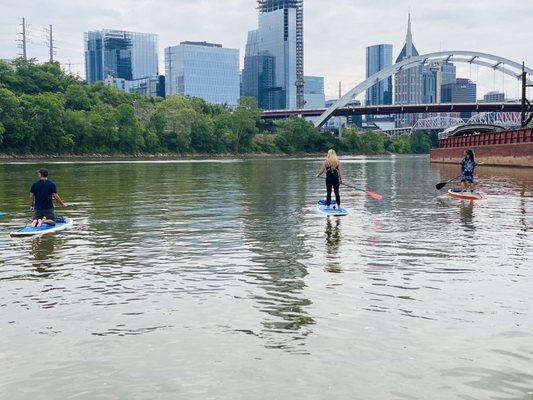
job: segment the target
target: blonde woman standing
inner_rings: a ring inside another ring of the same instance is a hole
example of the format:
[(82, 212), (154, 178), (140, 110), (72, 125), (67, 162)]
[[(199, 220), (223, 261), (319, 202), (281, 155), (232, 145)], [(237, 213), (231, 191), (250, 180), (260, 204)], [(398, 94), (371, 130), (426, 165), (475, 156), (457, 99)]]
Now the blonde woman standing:
[(338, 159), (335, 150), (331, 149), (327, 152), (327, 156), (322, 165), (320, 169), (316, 175), (316, 177), (320, 177), (326, 171), (326, 184), (327, 192), (326, 205), (329, 207), (331, 203), (331, 195), (332, 189), (334, 190), (337, 207), (340, 208), (341, 200), (339, 189), (340, 184), (342, 184), (341, 169), (340, 161)]

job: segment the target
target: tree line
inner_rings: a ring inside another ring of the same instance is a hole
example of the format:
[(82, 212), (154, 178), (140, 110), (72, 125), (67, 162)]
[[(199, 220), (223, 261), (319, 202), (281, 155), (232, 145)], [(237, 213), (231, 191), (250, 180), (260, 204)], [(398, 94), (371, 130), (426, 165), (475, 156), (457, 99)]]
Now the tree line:
[(244, 153), (257, 152), (294, 154), (326, 151), (330, 147), (342, 152), (359, 154), (410, 153), (427, 153), (431, 147), (427, 135), (421, 133), (392, 139), (378, 132), (359, 133), (354, 129), (346, 129), (340, 141), (330, 133), (319, 130), (303, 118), (293, 118), (271, 124), (263, 121), (254, 98), (241, 98), (237, 107), (233, 109), (225, 105), (208, 104), (201, 99), (179, 96), (151, 99), (137, 94), (127, 93), (101, 83), (89, 85), (77, 77), (64, 73), (57, 62), (39, 64), (32, 60), (18, 59), (12, 62), (0, 61), (0, 153), (37, 154), (109, 154), (170, 153), (183, 154), (206, 153)]

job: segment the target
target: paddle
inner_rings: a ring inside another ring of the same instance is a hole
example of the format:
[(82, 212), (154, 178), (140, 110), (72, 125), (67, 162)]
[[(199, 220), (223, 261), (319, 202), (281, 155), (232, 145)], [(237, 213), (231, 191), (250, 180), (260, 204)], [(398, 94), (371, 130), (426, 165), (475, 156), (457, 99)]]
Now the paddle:
[(438, 183), (436, 186), (437, 191), (438, 190), (441, 190), (443, 188), (448, 184), (455, 180), (459, 179), (462, 176), (460, 175), (456, 177), (445, 182)]
[[(383, 196), (377, 193), (372, 192), (357, 186), (352, 186), (342, 183), (341, 184), (341, 185), (354, 189), (357, 191), (360, 191), (365, 193), (370, 197), (378, 201), (383, 199)], [(321, 178), (326, 179), (325, 177), (321, 177)]]

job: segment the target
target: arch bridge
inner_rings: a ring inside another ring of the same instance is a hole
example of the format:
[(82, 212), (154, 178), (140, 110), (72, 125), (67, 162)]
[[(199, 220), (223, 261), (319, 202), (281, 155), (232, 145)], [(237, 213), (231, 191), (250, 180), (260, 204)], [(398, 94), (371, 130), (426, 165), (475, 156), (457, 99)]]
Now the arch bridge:
[[(337, 109), (344, 107), (355, 97), (381, 81), (403, 70), (427, 64), (437, 64), (446, 62), (463, 63), (473, 64), (499, 71), (505, 74), (519, 79), (522, 75), (522, 64), (505, 58), (490, 54), (471, 51), (444, 51), (431, 53), (409, 58), (382, 70), (371, 76), (364, 81), (353, 88), (324, 112), (314, 123), (318, 127), (324, 125)], [(533, 70), (524, 66), (524, 70), (528, 75), (533, 75)], [(529, 85), (533, 84), (533, 81), (528, 78), (526, 83)]]

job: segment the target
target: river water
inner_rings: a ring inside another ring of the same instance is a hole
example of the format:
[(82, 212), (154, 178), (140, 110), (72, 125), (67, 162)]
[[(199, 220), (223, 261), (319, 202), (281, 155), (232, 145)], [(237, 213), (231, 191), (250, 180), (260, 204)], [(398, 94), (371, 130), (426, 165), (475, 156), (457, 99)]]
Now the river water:
[[(427, 156), (343, 158), (345, 182), (359, 183), (385, 196), (380, 202), (343, 187), (343, 204), (351, 214), (342, 218), (328, 218), (318, 214), (314, 205), (324, 191), (324, 182), (314, 178), (320, 159), (270, 159), (191, 161), (47, 162), (5, 162), (0, 165), (0, 210), (10, 214), (0, 220), (0, 396), (4, 399), (427, 399), (533, 399), (533, 170), (479, 167), (479, 186), (488, 198), (475, 204), (449, 199), (433, 185), (458, 174), (455, 166), (430, 166)], [(12, 240), (8, 233), (28, 220), (28, 190), (38, 166), (47, 166), (69, 208), (60, 212), (75, 219), (74, 228), (48, 237)]]

